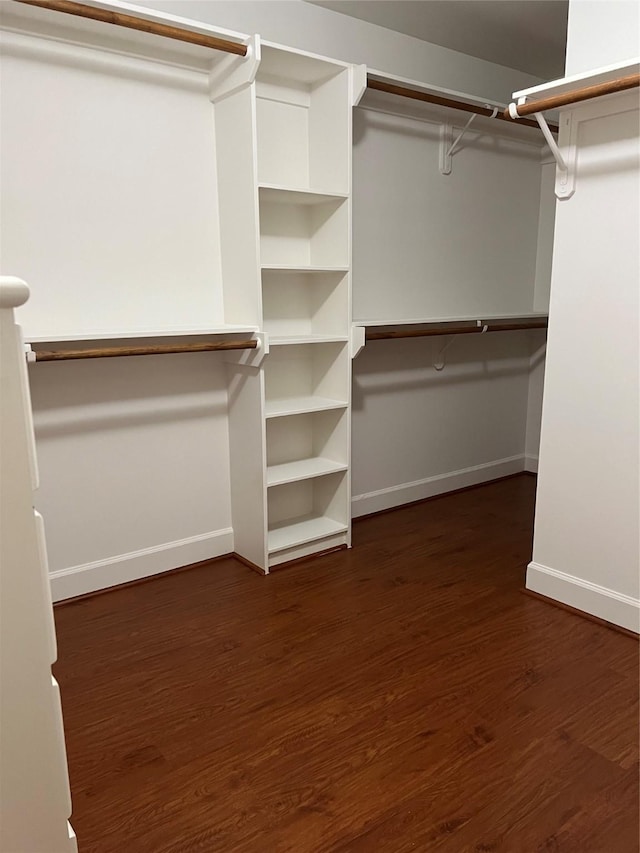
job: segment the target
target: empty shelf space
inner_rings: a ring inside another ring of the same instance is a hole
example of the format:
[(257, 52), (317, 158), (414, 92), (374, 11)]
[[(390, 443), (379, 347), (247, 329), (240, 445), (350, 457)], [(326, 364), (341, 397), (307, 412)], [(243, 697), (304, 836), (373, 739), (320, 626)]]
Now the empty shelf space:
[(262, 43), (262, 60), (259, 67), (257, 77), (258, 81), (264, 79), (281, 78), (309, 87), (318, 85), (346, 71), (349, 67), (346, 63), (312, 54), (293, 48), (282, 49), (282, 46), (266, 41)]
[(349, 293), (348, 275), (343, 271), (335, 272), (317, 272), (312, 275), (300, 272), (262, 269), (262, 282), (264, 328), (273, 342), (291, 343), (297, 340), (301, 342), (342, 341), (348, 339)]
[(291, 204), (308, 206), (322, 204), (329, 202), (341, 202), (348, 198), (348, 193), (337, 193), (282, 186), (270, 184), (260, 184), (259, 189), (260, 202), (274, 204)]
[(312, 478), (347, 470), (347, 465), (327, 458), (317, 457), (269, 466), (267, 470), (267, 486), (274, 486)]
[(329, 410), (336, 409), (344, 409), (349, 404), (345, 401), (308, 395), (304, 396), (272, 399), (265, 402), (265, 417), (271, 418)]
[(272, 526), (268, 532), (268, 552), (272, 553), (326, 537), (347, 531), (348, 526), (325, 516), (317, 516), (311, 515), (298, 518), (290, 521), (280, 522)]
[(349, 348), (347, 342), (318, 343), (273, 347), (265, 365), (265, 393), (267, 417), (346, 407), (350, 392), (349, 369)]

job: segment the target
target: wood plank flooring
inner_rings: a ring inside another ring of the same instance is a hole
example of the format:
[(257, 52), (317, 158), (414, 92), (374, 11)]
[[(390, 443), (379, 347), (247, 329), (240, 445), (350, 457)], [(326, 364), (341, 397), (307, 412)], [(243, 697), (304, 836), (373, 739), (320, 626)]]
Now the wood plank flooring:
[(261, 578), (231, 558), (55, 608), (60, 652), (55, 672), (62, 689), (73, 801), (73, 820), (81, 853), (190, 853), (194, 851), (245, 851), (249, 853), (463, 853), (467, 851), (625, 853), (638, 852), (638, 642), (521, 593), (530, 552), (535, 480), (525, 475), (356, 522), (353, 547)]

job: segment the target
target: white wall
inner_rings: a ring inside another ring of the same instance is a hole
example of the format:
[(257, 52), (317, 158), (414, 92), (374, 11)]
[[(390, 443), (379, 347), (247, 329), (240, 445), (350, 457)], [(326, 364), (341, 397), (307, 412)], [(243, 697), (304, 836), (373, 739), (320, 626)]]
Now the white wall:
[[(194, 323), (221, 319), (212, 116), (208, 100), (191, 72), (155, 74), (151, 62), (125, 62), (102, 52), (64, 49), (51, 42), (36, 56), (15, 55), (9, 74), (3, 77), (3, 196), (5, 228), (2, 241), (3, 272), (24, 276), (34, 293), (22, 319), (28, 327), (77, 325), (89, 310), (95, 318), (91, 327), (157, 325), (166, 320), (186, 324), (192, 313), (180, 314), (190, 297)], [(219, 355), (120, 361), (40, 365), (31, 368), (42, 482), (41, 509), (47, 522), (55, 595), (65, 597), (231, 550), (226, 385)], [(146, 5), (321, 53), (492, 99), (507, 100), (512, 89), (536, 84), (536, 78), (300, 2), (153, 2)], [(516, 396), (522, 403), (503, 446), (488, 453), (486, 446), (470, 457), (453, 453), (434, 467), (432, 457), (419, 461), (417, 479), (525, 451), (511, 440), (516, 432), (523, 436), (526, 393), (519, 384)], [(490, 350), (489, 361), (526, 371), (526, 354), (517, 344), (512, 354)], [(355, 485), (357, 491), (399, 485), (405, 473)], [(358, 471), (377, 464), (380, 448), (372, 445), (369, 459), (357, 458)], [(73, 289), (75, 296), (63, 312), (55, 295)], [(78, 19), (56, 17), (57, 36)], [(46, 128), (55, 143), (42, 147), (37, 128)], [(369, 427), (356, 418), (355, 445)], [(132, 37), (126, 34), (109, 37), (117, 49)], [(421, 378), (413, 400), (422, 406)], [(366, 372), (368, 353), (357, 370)], [(194, 195), (197, 204), (189, 204), (185, 191)]]
[(29, 369), (41, 481), (38, 504), (47, 524), (49, 559), (55, 597), (64, 597), (205, 559), (212, 555), (227, 553), (233, 548), (229, 499), (229, 486), (226, 372), (219, 353), (33, 364)]
[(445, 368), (439, 372), (432, 366), (446, 338), (369, 342), (354, 363), (353, 420), (353, 511), (358, 516), (523, 470), (528, 397), (529, 341), (526, 333), (502, 333), (484, 336), (458, 336), (447, 351)]
[[(402, 106), (389, 97), (370, 93), (355, 114), (354, 133), (353, 311), (355, 320), (425, 318), (524, 313), (547, 310), (554, 200), (548, 166), (541, 167), (540, 135), (533, 129), (514, 134), (488, 120), (475, 122), (453, 157), (451, 175), (439, 172), (441, 110)], [(446, 368), (440, 373), (433, 368), (434, 356), (448, 339), (370, 342), (354, 362), (353, 475), (354, 514), (359, 515), (526, 469), (535, 470), (541, 401), (542, 360), (536, 357), (535, 374), (541, 378), (529, 386), (531, 346), (541, 346), (545, 334), (500, 334), (477, 340), (456, 338), (448, 351)], [(377, 108), (407, 112), (407, 117), (379, 113)]]
[(637, 57), (639, 53), (640, 13), (640, 4), (635, 0), (571, 0), (569, 7), (568, 33), (565, 74), (569, 76)]
[[(558, 204), (555, 234), (548, 347), (533, 560), (528, 570), (527, 587), (628, 628), (639, 631), (640, 596), (639, 565), (638, 427), (639, 375), (640, 181), (638, 99), (634, 91), (579, 105), (573, 112), (573, 121), (579, 121), (578, 140), (579, 149), (575, 196)], [(576, 72), (575, 57), (588, 55), (593, 68), (612, 62), (611, 39), (639, 53), (639, 45), (629, 43), (627, 6), (607, 2), (607, 39), (602, 38), (602, 4), (578, 4), (569, 17), (569, 73)]]

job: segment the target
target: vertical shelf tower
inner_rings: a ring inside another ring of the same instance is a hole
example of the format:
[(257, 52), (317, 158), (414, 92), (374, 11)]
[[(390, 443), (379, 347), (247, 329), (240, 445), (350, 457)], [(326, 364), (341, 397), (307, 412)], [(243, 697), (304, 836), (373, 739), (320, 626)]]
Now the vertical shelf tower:
[(216, 150), (222, 228), (222, 259), (226, 323), (253, 323), (262, 331), (260, 352), (228, 357), (232, 508), (236, 554), (265, 574), (273, 566), (328, 549), (350, 545), (351, 257), (351, 169), (352, 107), (365, 90), (365, 69), (271, 44), (262, 44), (255, 38), (249, 59), (237, 67), (244, 80), (228, 75), (219, 87), (212, 77), (211, 96), (215, 104)]

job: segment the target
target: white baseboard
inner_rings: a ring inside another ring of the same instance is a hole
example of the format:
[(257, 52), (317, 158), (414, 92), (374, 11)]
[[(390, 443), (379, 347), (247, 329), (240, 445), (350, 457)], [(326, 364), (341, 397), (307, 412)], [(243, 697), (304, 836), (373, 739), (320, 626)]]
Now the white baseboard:
[(232, 527), (215, 531), (109, 558), (52, 572), (50, 576), (53, 601), (58, 601), (150, 576), (201, 561), (232, 553), (234, 548)]
[(524, 468), (525, 471), (533, 473), (538, 473), (538, 467), (539, 457), (531, 455), (525, 455)]
[(629, 630), (640, 633), (640, 601), (629, 596), (531, 561), (527, 569), (526, 588)]
[(352, 498), (352, 514), (354, 518), (405, 504), (481, 483), (526, 470), (524, 455), (518, 455), (419, 480), (382, 489), (374, 492), (357, 495)]

